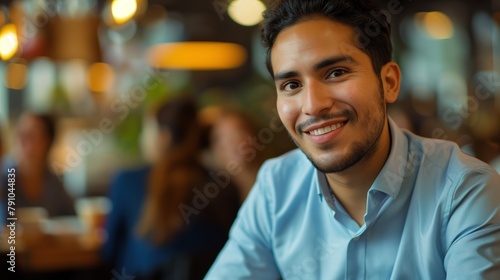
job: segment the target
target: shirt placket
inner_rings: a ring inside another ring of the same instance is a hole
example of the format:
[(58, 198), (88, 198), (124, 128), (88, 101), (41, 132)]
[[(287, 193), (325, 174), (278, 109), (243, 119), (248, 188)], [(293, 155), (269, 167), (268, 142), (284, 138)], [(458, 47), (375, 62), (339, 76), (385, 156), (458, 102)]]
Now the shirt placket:
[(366, 234), (363, 232), (358, 235), (353, 236), (349, 243), (347, 250), (346, 267), (346, 279), (352, 280), (357, 279), (365, 279), (366, 269)]

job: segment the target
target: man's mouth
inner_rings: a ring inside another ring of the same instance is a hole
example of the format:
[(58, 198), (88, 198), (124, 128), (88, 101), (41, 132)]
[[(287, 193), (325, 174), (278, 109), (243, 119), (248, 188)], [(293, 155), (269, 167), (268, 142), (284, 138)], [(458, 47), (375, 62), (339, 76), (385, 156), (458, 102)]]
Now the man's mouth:
[(309, 133), (311, 135), (316, 136), (323, 135), (332, 131), (334, 131), (340, 128), (346, 124), (346, 122), (341, 122), (343, 123), (339, 123), (330, 125), (323, 127), (317, 128), (313, 130), (307, 132), (305, 133)]
[(344, 126), (347, 122), (347, 121), (343, 122), (342, 122), (329, 125), (321, 127), (316, 128), (308, 131), (303, 131), (306, 133), (310, 135), (316, 136), (323, 135), (336, 130)]

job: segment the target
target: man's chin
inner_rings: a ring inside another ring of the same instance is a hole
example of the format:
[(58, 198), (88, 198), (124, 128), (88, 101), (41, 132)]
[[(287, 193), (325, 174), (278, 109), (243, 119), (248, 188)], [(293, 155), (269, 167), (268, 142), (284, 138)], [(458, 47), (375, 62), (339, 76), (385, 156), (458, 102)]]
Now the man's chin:
[(346, 169), (348, 167), (341, 166), (340, 167), (339, 162), (332, 158), (327, 158), (327, 159), (309, 156), (311, 155), (307, 153), (305, 153), (307, 157), (314, 167), (320, 171), (324, 173), (337, 173), (342, 171)]
[(339, 173), (348, 169), (351, 166), (341, 166), (335, 165), (329, 164), (331, 165), (323, 164), (318, 164), (312, 161), (311, 162), (315, 168), (324, 173)]
[(315, 168), (324, 173), (339, 173), (347, 170), (354, 165), (360, 161), (363, 157), (364, 153), (360, 152), (356, 153), (353, 153), (349, 155), (334, 155), (331, 150), (322, 156), (313, 156), (308, 152), (303, 151), (309, 160)]

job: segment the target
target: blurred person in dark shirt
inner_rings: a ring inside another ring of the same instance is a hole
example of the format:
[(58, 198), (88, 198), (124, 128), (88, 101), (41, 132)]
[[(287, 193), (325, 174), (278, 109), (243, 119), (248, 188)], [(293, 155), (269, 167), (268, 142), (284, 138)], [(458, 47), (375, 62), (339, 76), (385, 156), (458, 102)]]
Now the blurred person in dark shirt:
[(17, 124), (15, 138), (16, 153), (13, 159), (6, 161), (3, 167), (2, 193), (2, 202), (6, 204), (7, 185), (4, 183), (7, 182), (9, 173), (15, 173), (15, 203), (16, 209), (28, 207), (40, 207), (47, 211), (48, 217), (75, 215), (74, 204), (73, 198), (67, 193), (60, 179), (49, 167), (49, 154), (53, 145), (56, 134), (56, 121), (52, 115), (29, 112), (25, 112), (20, 118)]

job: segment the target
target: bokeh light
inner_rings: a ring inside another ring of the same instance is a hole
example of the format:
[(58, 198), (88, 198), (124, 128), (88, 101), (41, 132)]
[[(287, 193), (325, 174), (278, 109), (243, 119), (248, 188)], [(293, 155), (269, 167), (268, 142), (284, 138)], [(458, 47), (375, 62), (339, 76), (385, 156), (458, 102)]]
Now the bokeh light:
[(452, 37), (454, 33), (454, 27), (452, 22), (450, 18), (445, 14), (437, 11), (432, 11), (434, 12), (418, 13), (416, 14), (415, 19), (423, 26), (427, 33), (431, 38), (438, 39), (447, 39)]
[(116, 23), (119, 24), (125, 23), (133, 17), (137, 11), (137, 4), (136, 0), (113, 0), (112, 4), (111, 5), (111, 9), (112, 15)]
[(18, 49), (18, 41), (16, 27), (14, 24), (6, 24), (8, 25), (4, 25), (0, 31), (0, 58), (3, 60), (8, 60), (13, 57), (16, 53)]
[(97, 93), (102, 93), (108, 91), (112, 86), (114, 82), (114, 72), (112, 67), (105, 63), (95, 63), (90, 66), (88, 73), (87, 83), (90, 90)]
[(17, 63), (9, 63), (6, 68), (6, 73), (5, 84), (7, 88), (18, 90), (23, 89), (26, 85), (28, 70), (27, 66), (25, 64)]
[(259, 23), (263, 18), (262, 13), (266, 8), (264, 4), (260, 1), (256, 0), (235, 0), (228, 6), (228, 13), (231, 18), (240, 25), (249, 26), (255, 25)]

